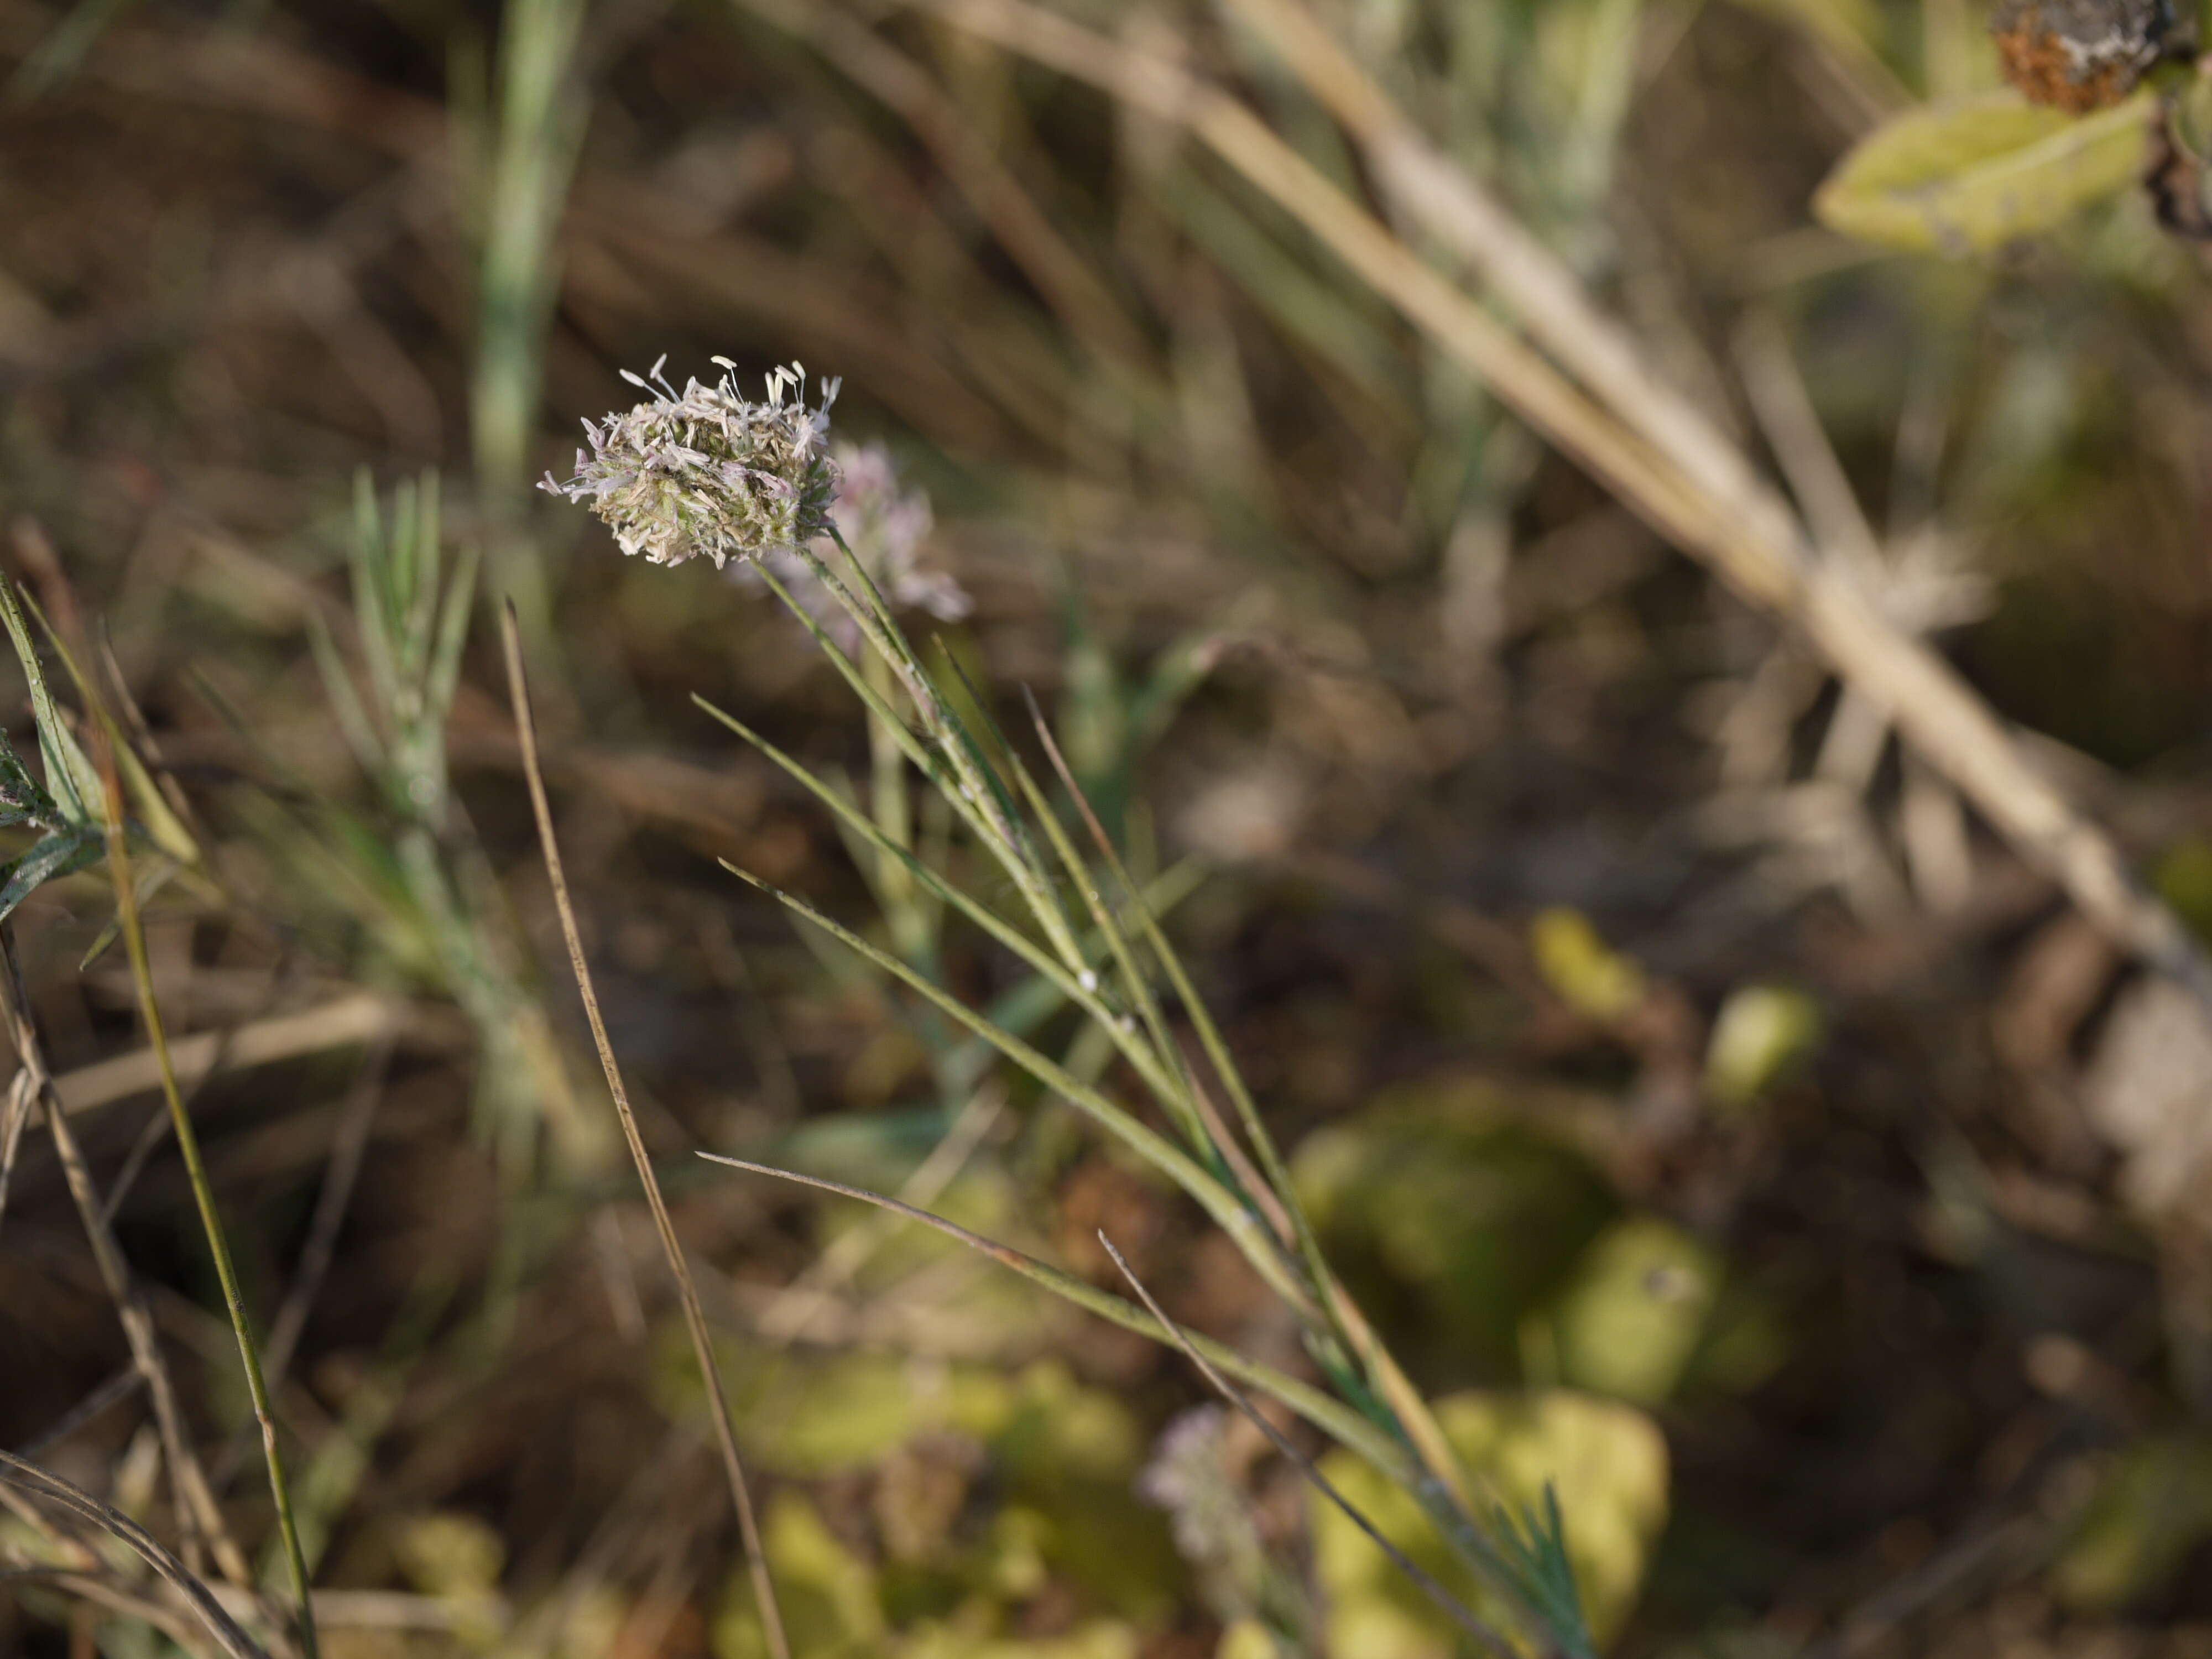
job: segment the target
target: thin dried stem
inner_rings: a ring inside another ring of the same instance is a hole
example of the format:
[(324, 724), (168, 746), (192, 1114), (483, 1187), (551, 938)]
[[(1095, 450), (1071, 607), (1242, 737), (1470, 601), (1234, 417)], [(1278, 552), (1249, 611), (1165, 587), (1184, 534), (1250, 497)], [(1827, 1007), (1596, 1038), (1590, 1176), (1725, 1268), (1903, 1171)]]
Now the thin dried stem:
[(177, 1504), (188, 1558), (196, 1559), (204, 1541), (226, 1579), (243, 1588), (252, 1585), (252, 1571), (224, 1521), (202, 1466), (191, 1449), (150, 1314), (133, 1282), (130, 1267), (106, 1214), (106, 1205), (63, 1108), (30, 1006), (10, 922), (0, 924), (0, 1006), (27, 1086), (40, 1103), (73, 1202), (77, 1208), (100, 1279), (114, 1306), (135, 1367), (146, 1384)]
[(28, 1120), (35, 1092), (28, 1070), (20, 1069), (11, 1083), (4, 1105), (0, 1105), (0, 1221), (4, 1221), (8, 1194), (22, 1133)]
[(738, 1448), (726, 1390), (695, 1283), (635, 1118), (603, 1019), (565, 877), (544, 780), (516, 612), (511, 602), (501, 608), (502, 642), (524, 769), (544, 861), (572, 968), (596, 1049), (680, 1300), (692, 1346), (709, 1399), (710, 1411), (732, 1495), (763, 1629), (773, 1659), (790, 1659), (790, 1652)]
[(1374, 290), (1549, 441), (1582, 465), (1632, 510), (1744, 597), (1798, 630), (1835, 672), (1884, 711), (1927, 760), (2104, 933), (2212, 1005), (2212, 960), (2169, 907), (2137, 884), (2119, 847), (2045, 775), (1998, 715), (1947, 660), (1887, 618), (1847, 571), (1819, 562), (1797, 518), (1736, 445), (1655, 372), (1626, 327), (1604, 315), (1564, 265), (1466, 173), (1434, 148), (1351, 55), (1295, 0), (1236, 0), (1238, 9), (1354, 137), (1395, 213), (1470, 265), (1542, 349), (1529, 344), (1219, 86), (1024, 0), (906, 0), (902, 2), (1089, 83), (1190, 134), (1297, 220)]

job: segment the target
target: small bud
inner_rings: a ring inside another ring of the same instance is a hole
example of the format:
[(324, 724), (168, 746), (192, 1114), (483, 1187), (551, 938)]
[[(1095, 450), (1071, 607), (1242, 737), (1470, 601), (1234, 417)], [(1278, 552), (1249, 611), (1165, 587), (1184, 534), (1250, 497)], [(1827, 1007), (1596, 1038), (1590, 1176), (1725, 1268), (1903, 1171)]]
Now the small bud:
[(1990, 23), (2005, 76), (2031, 101), (2080, 114), (2119, 103), (2131, 93), (2143, 74), (2161, 58), (2186, 47), (2185, 32), (2178, 22), (2170, 0), (1998, 0)]
[[(896, 611), (921, 611), (944, 621), (959, 620), (972, 610), (969, 596), (950, 575), (921, 568), (920, 556), (933, 525), (929, 499), (921, 490), (902, 488), (891, 455), (880, 443), (837, 446), (833, 457), (836, 477), (830, 511), (848, 547), (872, 584)], [(860, 644), (860, 629), (795, 553), (780, 550), (764, 556), (757, 562), (785, 584), (798, 602), (841, 649), (850, 654)], [(832, 569), (843, 575), (842, 557), (827, 540), (814, 550)], [(758, 574), (742, 567), (732, 574), (741, 583), (758, 585)]]

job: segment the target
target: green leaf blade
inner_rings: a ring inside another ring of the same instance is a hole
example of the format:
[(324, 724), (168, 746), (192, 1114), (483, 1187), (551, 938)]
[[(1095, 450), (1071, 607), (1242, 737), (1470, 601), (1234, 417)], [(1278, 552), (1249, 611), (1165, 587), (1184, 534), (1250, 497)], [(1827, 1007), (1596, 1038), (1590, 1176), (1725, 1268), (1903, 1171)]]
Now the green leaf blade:
[(42, 839), (7, 868), (5, 884), (0, 884), (0, 921), (4, 921), (41, 884), (86, 867), (101, 854), (105, 841), (95, 830), (58, 831)]
[(2057, 228), (2080, 209), (2130, 186), (2142, 176), (2148, 154), (2151, 94), (2145, 92), (2112, 108), (2080, 118), (2030, 105), (2014, 92), (2000, 92), (1949, 105), (1915, 110), (1883, 125), (1846, 155), (1814, 197), (1814, 215), (1832, 230), (1888, 247), (1963, 258)]

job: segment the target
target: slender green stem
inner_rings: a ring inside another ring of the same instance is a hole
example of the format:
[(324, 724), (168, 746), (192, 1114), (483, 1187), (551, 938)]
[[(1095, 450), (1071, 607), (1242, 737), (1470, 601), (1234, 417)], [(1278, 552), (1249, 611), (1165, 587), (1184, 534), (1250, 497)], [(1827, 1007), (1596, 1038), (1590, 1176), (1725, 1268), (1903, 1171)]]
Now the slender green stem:
[[(923, 962), (931, 949), (931, 924), (918, 899), (914, 878), (906, 862), (890, 849), (903, 854), (913, 846), (913, 825), (904, 757), (889, 722), (871, 712), (867, 724), (871, 765), (870, 806), (874, 825), (887, 846), (877, 858), (877, 878), (883, 904), (902, 955), (912, 961)], [(872, 654), (863, 664), (864, 673), (887, 702), (893, 689), (890, 665)]]
[(121, 785), (114, 758), (114, 737), (102, 719), (92, 722), (101, 778), (107, 857), (121, 927), (149, 1041), (155, 1055), (174, 1133), (213, 1257), (260, 1431), (272, 1498), (298, 1608), (300, 1639), (307, 1659), (319, 1659), (319, 1652), (307, 1570), (268, 1390), (233, 1259), (195, 1132), (181, 1094), (158, 1004), (131, 869)]

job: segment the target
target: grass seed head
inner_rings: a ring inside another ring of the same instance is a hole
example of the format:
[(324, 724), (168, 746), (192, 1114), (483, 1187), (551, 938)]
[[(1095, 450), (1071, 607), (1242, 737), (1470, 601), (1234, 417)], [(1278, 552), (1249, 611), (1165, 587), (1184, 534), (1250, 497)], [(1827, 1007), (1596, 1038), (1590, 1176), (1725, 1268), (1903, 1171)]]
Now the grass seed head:
[(726, 374), (712, 386), (691, 379), (679, 392), (660, 373), (665, 356), (643, 379), (623, 370), (624, 378), (650, 394), (647, 400), (584, 427), (591, 447), (577, 453), (574, 477), (563, 483), (548, 473), (539, 488), (587, 507), (610, 526), (623, 551), (670, 566), (704, 555), (719, 567), (792, 546), (828, 531), (838, 473), (827, 449), (828, 416), (840, 382), (823, 380), (817, 405), (806, 406), (804, 369), (797, 363), (769, 372), (764, 401), (750, 403), (736, 393), (727, 359), (715, 358)]

